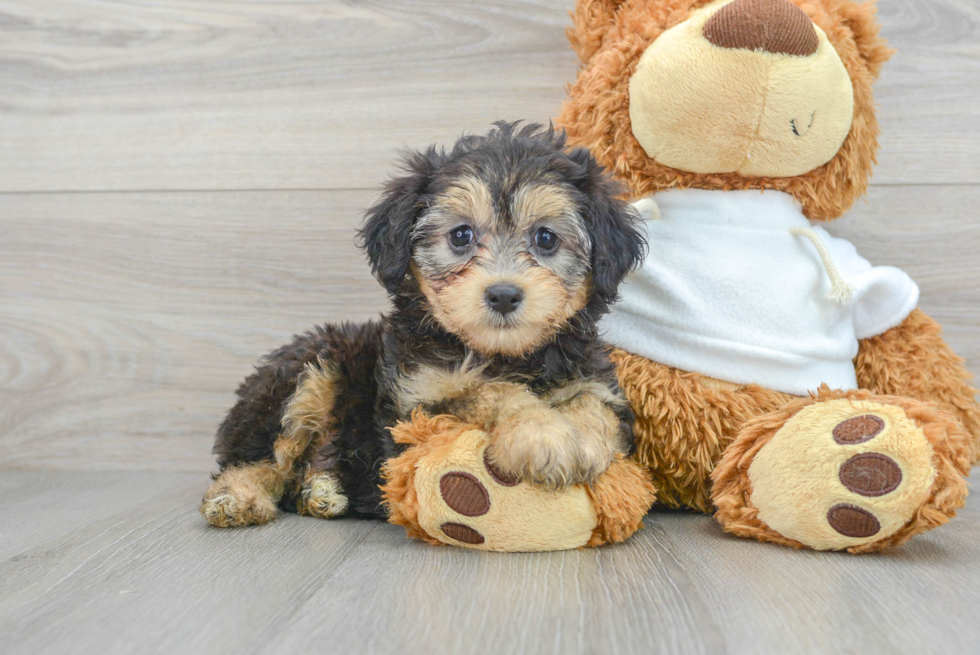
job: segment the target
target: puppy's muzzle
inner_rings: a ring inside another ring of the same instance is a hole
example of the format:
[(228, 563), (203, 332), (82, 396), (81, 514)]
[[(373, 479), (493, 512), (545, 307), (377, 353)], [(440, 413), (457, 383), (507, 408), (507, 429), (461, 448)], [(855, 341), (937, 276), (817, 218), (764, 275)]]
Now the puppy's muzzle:
[(490, 308), (495, 312), (501, 315), (506, 315), (516, 310), (523, 300), (524, 295), (522, 289), (512, 284), (505, 284), (495, 284), (487, 288), (485, 292), (485, 299)]

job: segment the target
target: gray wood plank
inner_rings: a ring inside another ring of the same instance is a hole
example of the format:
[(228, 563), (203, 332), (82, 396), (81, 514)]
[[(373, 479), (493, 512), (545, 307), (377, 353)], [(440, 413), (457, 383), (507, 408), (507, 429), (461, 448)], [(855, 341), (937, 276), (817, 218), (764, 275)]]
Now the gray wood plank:
[[(233, 391), (259, 355), (286, 342), (292, 334), (322, 321), (369, 320), (386, 307), (384, 295), (353, 242), (353, 232), (374, 191), (326, 192), (24, 194), (4, 196), (0, 209), (0, 305), (0, 468), (209, 470), (213, 430), (233, 400)], [(980, 186), (877, 187), (848, 217), (830, 225), (831, 230), (852, 240), (869, 260), (904, 267), (922, 286), (922, 306), (944, 324), (948, 339), (975, 371), (980, 369), (980, 227), (971, 217), (980, 203)]]
[[(980, 595), (980, 514), (973, 499), (954, 522), (885, 554), (858, 556), (802, 551), (741, 540), (723, 534), (710, 517), (675, 513), (650, 514), (645, 528), (626, 544), (594, 550), (533, 554), (481, 553), (411, 542), (397, 526), (354, 520), (326, 521), (288, 515), (266, 526), (236, 530), (209, 529), (195, 510), (207, 477), (153, 472), (156, 486), (169, 479), (171, 489), (63, 532), (53, 526), (15, 557), (0, 559), (0, 625), (5, 653), (103, 652), (108, 654), (183, 652), (236, 653), (296, 652), (445, 653), (885, 653), (978, 652), (980, 637), (975, 611)], [(89, 516), (89, 503), (35, 483), (37, 507), (64, 498), (64, 507)], [(138, 495), (143, 481), (120, 475), (121, 484)], [(102, 474), (64, 472), (70, 481)]]
[(874, 87), (882, 129), (879, 163), (872, 184), (908, 184), (954, 182), (973, 184), (980, 178), (980, 164), (977, 157), (980, 129), (977, 123), (977, 108), (980, 104), (980, 5), (973, 0), (880, 0), (877, 4), (884, 37), (898, 53), (885, 65), (880, 79)]
[[(244, 3), (113, 0), (4, 0), (0, 5), (4, 37), (0, 45), (0, 191), (293, 188), (369, 188), (382, 179), (395, 148), (450, 140), (463, 131), (481, 130), (496, 119), (544, 119), (556, 115), (578, 65), (563, 35), (574, 0), (449, 1)], [(978, 9), (974, 0), (886, 0), (880, 3), (883, 33), (899, 51), (876, 88), (884, 127), (877, 183), (974, 183), (980, 171), (976, 156), (980, 130), (975, 111), (980, 101), (980, 41), (977, 37)]]
[(0, 87), (6, 89), (0, 111), (0, 190), (213, 189), (272, 188), (364, 188), (380, 182), (396, 148), (452, 140), (466, 130), (484, 130), (495, 119), (547, 119), (556, 113), (577, 65), (564, 35), (569, 0), (448, 1), (253, 3), (35, 0), (0, 3), (5, 35), (0, 50)]
[(130, 508), (182, 485), (201, 486), (201, 475), (196, 473), (158, 475), (129, 471), (118, 471), (106, 474), (71, 472), (2, 470), (0, 474), (0, 562), (26, 549), (80, 529), (91, 523)]
[[(285, 624), (282, 634), (260, 652), (304, 652), (316, 648), (322, 634), (329, 634), (351, 649), (380, 654), (432, 649), (436, 652), (460, 654), (492, 652), (549, 653), (618, 652), (719, 653), (726, 647), (723, 632), (710, 618), (703, 601), (680, 566), (644, 540), (610, 549), (572, 551), (548, 554), (486, 554), (404, 542), (404, 535), (394, 534), (389, 540), (372, 539), (349, 558), (334, 580), (339, 587), (322, 588)], [(323, 633), (301, 628), (317, 621)], [(370, 585), (357, 582), (369, 578)]]
[[(212, 652), (233, 653), (252, 650), (251, 641), (267, 631), (277, 632), (281, 623), (312, 593), (310, 587), (326, 581), (364, 537), (385, 524), (353, 520), (331, 523), (290, 516), (268, 526), (229, 531), (208, 527), (195, 508), (209, 480), (202, 474), (191, 482), (186, 474), (169, 491), (49, 541), (39, 540), (37, 545), (0, 564), (0, 631), (4, 636), (4, 653), (95, 652), (132, 653)], [(86, 511), (75, 502), (76, 510)]]
[(354, 229), (373, 192), (279, 193), (18, 195), (5, 197), (0, 209), (4, 237), (0, 242), (0, 424), (0, 466), (118, 469), (208, 470), (211, 465), (210, 451), (214, 429), (233, 400), (233, 391), (260, 355), (286, 342), (292, 334), (324, 321), (362, 321), (377, 317), (387, 302), (354, 244)]
[[(778, 549), (724, 535), (710, 517), (692, 517), (685, 530), (676, 525), (664, 527), (674, 544), (672, 550), (690, 576), (694, 588), (705, 597), (710, 617), (725, 628), (732, 652), (854, 652), (858, 653), (939, 652), (977, 652), (980, 647), (980, 634), (974, 626), (976, 615), (972, 609), (980, 598), (980, 592), (969, 582), (965, 587), (960, 580), (972, 579), (978, 568), (976, 548), (980, 517), (974, 498), (950, 525), (916, 538), (906, 546), (886, 553), (856, 557), (849, 555)], [(740, 592), (733, 595), (729, 587), (734, 584)]]

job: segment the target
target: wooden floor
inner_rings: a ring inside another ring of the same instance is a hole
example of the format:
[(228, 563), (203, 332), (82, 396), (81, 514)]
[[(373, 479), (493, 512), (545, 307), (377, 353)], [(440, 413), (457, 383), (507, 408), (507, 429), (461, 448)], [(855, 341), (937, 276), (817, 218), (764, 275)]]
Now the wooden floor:
[(490, 554), (408, 541), (401, 528), (378, 522), (349, 520), (327, 521), (289, 515), (265, 526), (234, 530), (209, 528), (194, 509), (203, 485), (199, 474), (7, 471), (0, 480), (0, 650), (6, 655), (53, 653), (365, 653), (393, 655), (515, 653), (567, 654), (604, 653), (734, 654), (757, 653), (980, 653), (980, 512), (973, 502), (956, 522), (888, 553), (864, 556), (794, 551), (726, 536), (710, 517), (684, 514), (651, 514), (644, 529), (627, 543), (608, 548), (539, 554)]
[[(513, 653), (881, 653), (980, 653), (980, 505), (975, 497), (955, 522), (886, 555), (857, 557), (801, 552), (728, 538), (707, 517), (657, 513), (629, 544), (603, 550), (533, 555), (486, 555), (413, 543), (393, 526), (355, 521), (324, 522), (292, 516), (260, 528), (229, 532), (206, 528), (195, 507), (208, 481), (212, 432), (256, 357), (316, 322), (368, 319), (384, 309), (384, 297), (353, 244), (353, 231), (400, 148), (451, 141), (463, 131), (482, 131), (496, 118), (546, 120), (557, 113), (577, 65), (563, 34), (572, 0), (219, 1), (215, 0), (0, 0), (0, 653), (284, 652)], [(898, 50), (875, 89), (882, 120), (880, 163), (867, 199), (828, 229), (851, 240), (874, 263), (902, 266), (921, 284), (923, 309), (944, 323), (947, 339), (980, 372), (980, 4), (973, 0), (879, 0), (883, 33)]]

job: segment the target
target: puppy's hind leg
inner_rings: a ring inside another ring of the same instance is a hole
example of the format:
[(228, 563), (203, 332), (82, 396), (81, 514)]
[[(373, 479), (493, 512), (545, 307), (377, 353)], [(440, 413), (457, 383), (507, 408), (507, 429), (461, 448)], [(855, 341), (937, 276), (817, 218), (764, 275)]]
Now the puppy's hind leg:
[(320, 361), (317, 366), (310, 366), (284, 416), (284, 424), (287, 428), (275, 446), (277, 460), (285, 461), (302, 450), (317, 453), (305, 468), (296, 502), (296, 509), (299, 514), (322, 518), (332, 518), (344, 515), (348, 511), (349, 503), (336, 469), (336, 442), (338, 435), (337, 417), (334, 411), (340, 376), (336, 366)]
[(276, 505), (284, 490), (284, 479), (272, 462), (258, 462), (231, 466), (223, 470), (208, 489), (202, 501), (200, 511), (211, 525), (219, 527), (239, 527), (247, 525), (265, 523), (273, 519), (277, 512)]
[[(231, 464), (224, 469), (205, 494), (200, 510), (211, 525), (222, 527), (234, 527), (265, 523), (275, 518), (278, 504), (288, 487), (294, 489), (299, 479), (307, 468), (310, 456), (333, 432), (333, 410), (338, 374), (334, 365), (323, 360), (307, 363), (291, 397), (282, 409), (281, 422), (282, 428), (272, 445), (273, 459)], [(324, 494), (328, 489), (321, 483), (317, 487)], [(335, 507), (339, 500), (333, 498), (332, 502)]]

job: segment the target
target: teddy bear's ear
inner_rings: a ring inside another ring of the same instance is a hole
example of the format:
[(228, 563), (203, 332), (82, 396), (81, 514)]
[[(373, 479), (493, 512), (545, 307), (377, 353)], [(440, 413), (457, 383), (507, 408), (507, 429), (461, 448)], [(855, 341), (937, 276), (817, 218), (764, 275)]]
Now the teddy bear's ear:
[(389, 180), (385, 185), (381, 199), (369, 209), (358, 233), (358, 245), (365, 251), (374, 275), (390, 294), (396, 294), (408, 271), (412, 254), (412, 231), (420, 214), (425, 207), (424, 194), (436, 170), (446, 156), (433, 147), (424, 152), (410, 152), (403, 155), (402, 167), (405, 174)]
[(573, 48), (577, 53), (582, 62), (587, 62), (600, 48), (604, 37), (609, 31), (615, 20), (616, 14), (620, 7), (627, 0), (579, 0), (576, 4), (576, 8), (571, 14), (575, 26), (566, 29), (566, 34)]
[(860, 56), (863, 60), (868, 70), (875, 79), (879, 76), (882, 65), (896, 52), (887, 46), (885, 40), (879, 34), (880, 26), (876, 18), (877, 7), (873, 0), (861, 4), (848, 2), (842, 4), (840, 8), (842, 21), (852, 34)]

